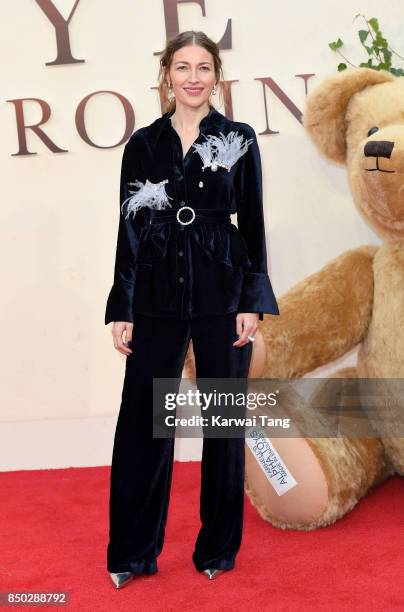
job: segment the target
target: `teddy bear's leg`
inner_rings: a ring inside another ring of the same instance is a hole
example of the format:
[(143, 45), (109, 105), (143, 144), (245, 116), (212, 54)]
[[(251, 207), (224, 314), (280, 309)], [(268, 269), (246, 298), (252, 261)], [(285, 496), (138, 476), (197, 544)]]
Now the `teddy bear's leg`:
[[(281, 458), (298, 484), (279, 497), (248, 446), (246, 446), (245, 491), (251, 502), (263, 518), (277, 527), (308, 530), (333, 523), (352, 509), (355, 505), (371, 488), (392, 474), (393, 470), (385, 455), (381, 441), (376, 438), (345, 438), (325, 437), (307, 438), (297, 431), (295, 437), (279, 438), (269, 438), (273, 448), (277, 450)], [(263, 376), (263, 367), (266, 360), (266, 345), (272, 346), (272, 352), (276, 352), (276, 337), (284, 337), (276, 331), (274, 321), (270, 321), (266, 334), (271, 333), (270, 340), (266, 343), (260, 331), (257, 332), (251, 363), (249, 378), (259, 378)], [(182, 377), (195, 378), (195, 369), (192, 345), (190, 344)], [(357, 378), (356, 368), (344, 368), (336, 372), (332, 377), (343, 378)], [(317, 392), (317, 397), (313, 396), (311, 406), (315, 406), (317, 402), (327, 390), (321, 385)], [(315, 407), (311, 411), (315, 419)], [(282, 377), (281, 373), (275, 374)]]
[[(252, 503), (262, 517), (276, 527), (309, 530), (331, 524), (351, 510), (356, 504), (370, 489), (393, 473), (393, 468), (386, 458), (381, 441), (374, 437), (299, 437), (297, 430), (295, 437), (267, 437), (268, 441), (280, 461), (286, 468), (297, 484), (281, 495), (276, 491), (275, 479), (267, 475), (250, 448), (246, 447), (246, 463), (245, 490)], [(306, 422), (316, 418), (316, 406), (326, 406), (327, 378), (310, 397), (310, 402), (305, 404), (303, 412)], [(346, 368), (335, 373), (331, 378), (355, 378), (356, 368)]]

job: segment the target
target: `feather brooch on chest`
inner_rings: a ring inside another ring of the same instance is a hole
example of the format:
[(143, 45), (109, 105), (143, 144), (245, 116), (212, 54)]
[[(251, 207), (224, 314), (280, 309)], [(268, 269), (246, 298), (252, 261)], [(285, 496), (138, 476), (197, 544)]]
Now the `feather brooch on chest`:
[(132, 195), (123, 202), (121, 208), (122, 212), (125, 205), (127, 205), (127, 219), (132, 212), (134, 218), (136, 213), (140, 208), (145, 206), (160, 210), (171, 206), (168, 199), (174, 199), (167, 195), (164, 185), (168, 182), (168, 178), (158, 183), (152, 183), (147, 178), (145, 184), (138, 180), (128, 183), (128, 185), (133, 185), (138, 188), (137, 191), (128, 190)]
[(206, 141), (201, 144), (197, 143), (192, 145), (201, 157), (203, 163), (202, 170), (210, 166), (212, 171), (216, 171), (219, 166), (226, 168), (229, 172), (231, 168), (241, 156), (245, 154), (249, 146), (253, 141), (253, 139), (245, 139), (243, 135), (238, 135), (238, 132), (230, 131), (226, 136), (220, 131), (220, 137), (212, 135), (205, 135)]

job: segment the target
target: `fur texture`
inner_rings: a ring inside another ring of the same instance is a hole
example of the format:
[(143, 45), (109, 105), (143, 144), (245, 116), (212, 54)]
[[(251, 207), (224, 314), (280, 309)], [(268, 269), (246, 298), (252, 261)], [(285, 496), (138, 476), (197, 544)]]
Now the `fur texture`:
[(353, 96), (363, 89), (377, 84), (395, 80), (394, 76), (389, 72), (381, 70), (365, 69), (360, 70), (350, 69), (329, 77), (309, 94), (306, 99), (305, 108), (303, 116), (303, 124), (307, 133), (317, 148), (329, 159), (341, 164), (345, 164), (347, 151), (346, 140), (346, 130), (347, 126), (345, 115), (348, 105)]

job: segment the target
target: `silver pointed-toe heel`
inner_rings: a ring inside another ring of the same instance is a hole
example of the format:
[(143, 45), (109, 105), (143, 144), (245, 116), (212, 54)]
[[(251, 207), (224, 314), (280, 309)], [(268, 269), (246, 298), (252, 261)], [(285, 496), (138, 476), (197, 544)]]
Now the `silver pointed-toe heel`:
[(109, 572), (111, 579), (117, 589), (122, 588), (125, 586), (134, 578), (135, 574), (131, 572), (127, 572), (115, 573)]
[(214, 569), (206, 569), (202, 571), (207, 575), (207, 577), (211, 580), (212, 580), (216, 578), (222, 573), (226, 570)]

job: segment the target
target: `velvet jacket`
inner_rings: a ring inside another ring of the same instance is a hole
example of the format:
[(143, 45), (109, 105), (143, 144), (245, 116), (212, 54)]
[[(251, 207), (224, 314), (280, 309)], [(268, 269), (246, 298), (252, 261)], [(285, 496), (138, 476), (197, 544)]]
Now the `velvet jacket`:
[[(120, 183), (120, 209), (113, 284), (108, 296), (105, 314), (105, 324), (114, 321), (134, 322), (134, 312), (153, 316), (187, 318), (236, 312), (257, 312), (261, 321), (264, 313), (280, 315), (267, 270), (267, 256), (263, 209), (261, 160), (255, 131), (249, 124), (230, 120), (212, 106), (200, 123), (198, 136), (183, 157), (181, 138), (173, 126), (168, 111), (149, 125), (135, 130), (125, 145), (122, 161)], [(237, 226), (231, 222), (230, 214), (237, 213)]]

